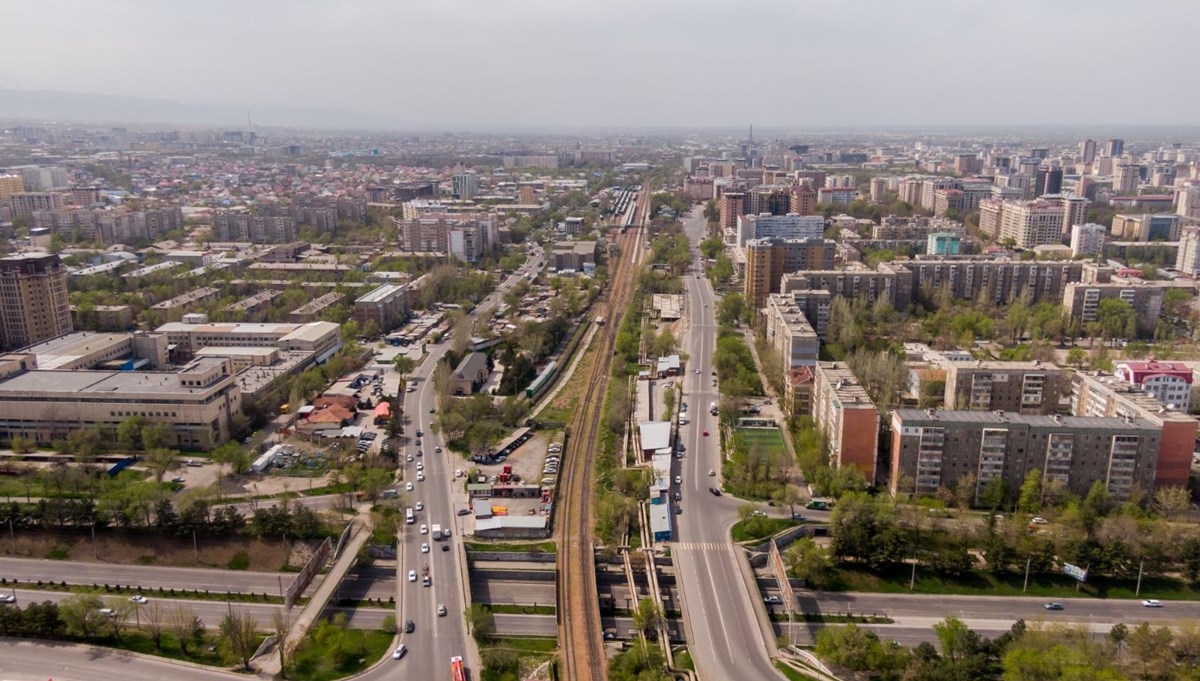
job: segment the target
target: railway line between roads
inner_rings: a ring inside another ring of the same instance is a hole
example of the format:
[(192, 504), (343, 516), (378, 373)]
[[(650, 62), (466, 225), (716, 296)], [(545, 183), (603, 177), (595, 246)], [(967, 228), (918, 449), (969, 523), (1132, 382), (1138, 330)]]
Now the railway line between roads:
[(616, 237), (620, 258), (616, 267), (610, 268), (608, 288), (594, 307), (594, 314), (609, 320), (596, 336), (591, 351), (595, 354), (583, 400), (572, 421), (558, 511), (563, 522), (557, 523), (559, 590), (559, 639), (563, 654), (564, 680), (569, 681), (602, 681), (607, 677), (596, 582), (593, 534), (594, 460), (603, 424), (603, 411), (617, 335), (624, 314), (631, 300), (642, 246), (644, 217), (649, 207), (649, 192), (644, 190), (638, 200), (630, 229), (623, 229)]

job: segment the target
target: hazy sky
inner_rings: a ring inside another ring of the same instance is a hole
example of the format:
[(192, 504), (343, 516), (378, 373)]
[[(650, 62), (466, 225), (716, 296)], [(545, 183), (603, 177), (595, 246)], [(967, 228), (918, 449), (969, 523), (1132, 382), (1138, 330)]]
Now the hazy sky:
[(270, 0), (1, 0), (0, 25), (10, 68), (0, 71), (0, 88), (41, 89), (166, 98), (178, 101), (343, 108), (412, 123), (452, 126), (744, 126), (1006, 124), (1200, 123), (1200, 92), (1193, 80), (1200, 0)]

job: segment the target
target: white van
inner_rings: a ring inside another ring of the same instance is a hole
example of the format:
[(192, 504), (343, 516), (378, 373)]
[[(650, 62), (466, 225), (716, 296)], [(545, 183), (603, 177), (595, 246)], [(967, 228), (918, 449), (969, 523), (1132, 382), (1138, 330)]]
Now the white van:
[(406, 509), (406, 524), (415, 524), (415, 515), (413, 510), (411, 507)]

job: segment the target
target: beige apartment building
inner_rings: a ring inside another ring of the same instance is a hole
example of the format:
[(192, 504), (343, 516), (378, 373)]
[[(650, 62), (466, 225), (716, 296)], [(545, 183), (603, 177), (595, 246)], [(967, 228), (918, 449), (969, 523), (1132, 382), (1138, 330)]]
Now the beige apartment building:
[(67, 274), (58, 255), (24, 254), (0, 259), (0, 350), (24, 347), (70, 332), (73, 328), (67, 294)]
[(1057, 366), (1036, 361), (1029, 362), (983, 361), (954, 361), (946, 363), (945, 405), (947, 410), (997, 411), (1030, 415), (1055, 413), (1069, 386), (1063, 370)]

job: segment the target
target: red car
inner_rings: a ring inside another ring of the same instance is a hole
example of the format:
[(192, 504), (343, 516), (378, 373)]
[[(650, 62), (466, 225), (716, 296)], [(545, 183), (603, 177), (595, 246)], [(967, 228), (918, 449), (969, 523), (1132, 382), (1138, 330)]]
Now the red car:
[(706, 437), (710, 435), (709, 434), (707, 430), (702, 431), (702, 435)]

